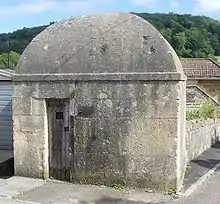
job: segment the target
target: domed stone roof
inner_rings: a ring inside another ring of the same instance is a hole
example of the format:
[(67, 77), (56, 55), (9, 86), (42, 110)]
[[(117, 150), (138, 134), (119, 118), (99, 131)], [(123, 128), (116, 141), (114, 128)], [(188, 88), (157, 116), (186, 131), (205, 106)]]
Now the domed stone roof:
[(74, 18), (62, 21), (51, 25), (32, 40), (23, 53), (17, 67), (17, 73), (22, 74), (77, 73), (130, 73), (134, 72), (138, 73), (147, 72), (182, 72), (182, 68), (179, 59), (173, 49), (156, 29), (152, 25), (142, 18), (135, 14), (125, 13), (106, 13), (108, 14), (91, 15)]

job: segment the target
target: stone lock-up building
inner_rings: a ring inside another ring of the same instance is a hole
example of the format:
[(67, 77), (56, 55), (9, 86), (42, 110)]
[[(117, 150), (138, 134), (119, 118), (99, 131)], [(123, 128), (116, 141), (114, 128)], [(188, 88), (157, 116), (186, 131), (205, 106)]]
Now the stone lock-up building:
[(186, 77), (183, 73), (180, 61), (172, 48), (153, 26), (136, 14), (116, 13), (92, 15), (67, 20), (54, 24), (41, 33), (31, 42), (22, 55), (16, 74), (13, 78), (13, 120), (15, 175), (39, 178), (51, 178), (85, 184), (102, 184), (110, 186), (116, 184), (142, 188), (149, 187), (156, 189), (163, 190), (171, 187), (179, 189), (183, 181), (185, 166), (185, 91)]

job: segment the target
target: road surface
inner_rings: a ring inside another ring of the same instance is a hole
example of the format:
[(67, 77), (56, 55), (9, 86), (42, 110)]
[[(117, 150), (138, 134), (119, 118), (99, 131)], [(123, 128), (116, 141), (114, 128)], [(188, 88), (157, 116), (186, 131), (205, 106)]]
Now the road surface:
[(166, 204), (220, 204), (220, 170), (217, 171), (217, 172), (204, 182), (201, 186), (196, 189), (192, 196), (190, 196), (184, 199), (182, 199), (178, 201), (167, 202)]

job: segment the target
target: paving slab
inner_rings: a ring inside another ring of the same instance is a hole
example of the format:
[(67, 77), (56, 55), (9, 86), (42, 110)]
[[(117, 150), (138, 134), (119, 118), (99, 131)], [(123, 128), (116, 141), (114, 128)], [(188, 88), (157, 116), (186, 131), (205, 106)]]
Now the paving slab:
[(48, 181), (44, 186), (34, 189), (17, 197), (21, 200), (36, 202), (42, 203), (43, 204), (47, 204), (51, 203), (56, 204), (142, 204), (165, 203), (165, 201), (169, 201), (171, 198), (170, 196), (166, 196), (162, 194), (152, 193), (148, 193), (144, 191), (130, 190), (131, 189), (118, 190), (111, 188), (86, 185), (75, 185), (68, 183), (64, 183)]
[(186, 191), (201, 178), (216, 166), (220, 161), (220, 143), (217, 143), (210, 148), (204, 152), (199, 156), (190, 162), (188, 168), (189, 168), (186, 173), (184, 183), (183, 193), (184, 192)]
[[(134, 190), (129, 189), (117, 190), (112, 188), (86, 185), (76, 185), (69, 183), (54, 181), (45, 181), (37, 179), (18, 177), (13, 177), (6, 180), (0, 178), (0, 204), (17, 204), (26, 203), (33, 204), (31, 203), (40, 204), (109, 204), (151, 204), (174, 203), (184, 203), (182, 199), (174, 201), (173, 202), (171, 197), (158, 193), (150, 193), (143, 190)], [(188, 189), (218, 164), (220, 163), (220, 142), (206, 151), (198, 157), (189, 163), (189, 169), (186, 173), (183, 192)], [(12, 198), (10, 199), (4, 199), (6, 198)]]
[(33, 189), (44, 185), (45, 183), (45, 181), (38, 179), (37, 179), (18, 177), (15, 176), (8, 179), (3, 180), (0, 180), (0, 197), (7, 198), (17, 197), (18, 196), (23, 193)]
[(193, 194), (187, 197), (182, 197), (180, 200), (176, 201), (168, 202), (165, 204), (219, 204), (220, 202), (220, 171), (218, 168), (217, 171), (210, 177), (206, 180), (204, 181), (203, 185), (198, 186), (196, 190), (195, 190)]
[(39, 203), (33, 202), (23, 201), (15, 199), (1, 198), (0, 199), (0, 204), (41, 204)]

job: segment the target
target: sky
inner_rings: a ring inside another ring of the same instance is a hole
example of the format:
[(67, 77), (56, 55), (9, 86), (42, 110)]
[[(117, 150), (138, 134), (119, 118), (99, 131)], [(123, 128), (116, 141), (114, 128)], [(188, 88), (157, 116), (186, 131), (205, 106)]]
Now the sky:
[(84, 15), (93, 13), (114, 12), (147, 12), (152, 13), (156, 12), (165, 13), (171, 12), (178, 13), (182, 14), (187, 13), (195, 15), (203, 15), (212, 17), (220, 20), (220, 0), (0, 0), (0, 33), (4, 33), (11, 32), (24, 27), (30, 27), (42, 25), (47, 24), (53, 21), (57, 21), (74, 16), (80, 15)]

